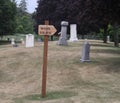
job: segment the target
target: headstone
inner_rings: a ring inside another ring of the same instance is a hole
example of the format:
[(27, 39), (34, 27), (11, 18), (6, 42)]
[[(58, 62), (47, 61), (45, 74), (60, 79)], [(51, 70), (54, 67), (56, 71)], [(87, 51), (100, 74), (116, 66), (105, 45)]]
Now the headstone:
[(10, 41), (10, 38), (7, 38), (7, 41)]
[(35, 35), (30, 34), (26, 35), (26, 47), (34, 47), (34, 36)]
[(110, 36), (108, 34), (107, 38), (107, 42), (110, 42)]
[(37, 42), (42, 42), (41, 38), (39, 38), (38, 37)]
[(70, 27), (70, 37), (69, 41), (78, 41), (77, 34), (77, 25), (75, 24), (71, 24)]
[(18, 47), (18, 45), (16, 44), (14, 44), (13, 47)]
[(67, 30), (68, 22), (66, 21), (62, 21), (61, 24), (61, 34), (59, 38), (58, 45), (67, 45)]
[(17, 47), (19, 46), (15, 43), (15, 39), (13, 38), (12, 37), (11, 42), (11, 43), (13, 47)]
[(83, 45), (82, 52), (82, 58), (80, 59), (82, 62), (86, 62), (90, 61), (89, 57), (90, 49), (90, 45), (88, 41), (85, 41)]
[(21, 38), (21, 43), (24, 44), (25, 44), (24, 40), (22, 39)]
[(11, 40), (11, 44), (14, 45), (15, 45), (15, 39), (13, 37)]

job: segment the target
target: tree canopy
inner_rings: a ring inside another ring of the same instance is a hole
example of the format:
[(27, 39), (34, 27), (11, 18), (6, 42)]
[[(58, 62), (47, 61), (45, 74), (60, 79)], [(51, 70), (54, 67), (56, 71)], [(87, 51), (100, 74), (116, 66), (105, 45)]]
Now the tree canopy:
[(13, 34), (15, 30), (15, 19), (16, 9), (16, 5), (14, 1), (8, 0), (0, 0), (0, 34), (1, 36), (11, 34)]
[(19, 6), (17, 7), (16, 22), (16, 33), (24, 34), (33, 33), (33, 25), (32, 14), (29, 14), (27, 11), (27, 4), (26, 0), (21, 0)]
[(44, 22), (45, 19), (51, 20), (49, 21), (56, 26), (59, 24), (60, 26), (60, 22), (63, 20), (66, 20), (71, 23), (76, 23), (80, 26), (79, 27), (78, 29), (80, 33), (85, 34), (91, 31), (98, 31), (100, 27), (101, 28), (104, 28), (110, 21), (110, 23), (114, 23), (116, 20), (118, 23), (119, 19), (120, 11), (120, 5), (119, 7), (120, 1), (118, 0), (75, 0), (55, 0), (38, 0), (38, 6), (34, 15), (34, 19), (36, 20), (37, 25)]
[(19, 9), (21, 13), (25, 14), (27, 10), (27, 4), (26, 0), (21, 0), (19, 5)]

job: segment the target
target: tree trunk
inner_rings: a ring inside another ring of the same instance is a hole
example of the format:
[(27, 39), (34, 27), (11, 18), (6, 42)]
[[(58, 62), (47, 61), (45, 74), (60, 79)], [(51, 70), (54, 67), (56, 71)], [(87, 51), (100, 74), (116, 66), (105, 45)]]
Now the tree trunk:
[(103, 39), (103, 43), (107, 43), (107, 27), (108, 26), (104, 27), (104, 32)]
[(51, 36), (51, 41), (53, 41), (53, 36)]
[(82, 39), (84, 39), (84, 35), (82, 33)]
[(1, 35), (1, 41), (3, 39), (3, 35)]
[(119, 41), (118, 30), (119, 26), (117, 22), (114, 24), (114, 45), (115, 47), (119, 47)]

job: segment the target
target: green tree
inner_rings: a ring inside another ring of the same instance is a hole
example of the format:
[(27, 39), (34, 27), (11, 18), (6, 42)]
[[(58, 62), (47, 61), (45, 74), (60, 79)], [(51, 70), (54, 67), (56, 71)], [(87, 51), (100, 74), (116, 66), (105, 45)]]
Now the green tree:
[(13, 34), (15, 31), (16, 21), (15, 23), (16, 9), (16, 3), (14, 1), (8, 0), (0, 0), (0, 34), (1, 36), (6, 35)]
[(20, 19), (20, 23), (23, 27), (23, 31), (22, 32), (26, 34), (27, 33), (29, 33), (33, 32), (32, 27), (33, 23), (32, 25), (32, 19), (31, 21), (30, 15), (23, 15)]
[[(118, 27), (120, 23), (120, 0), (38, 0), (38, 6), (36, 10), (36, 13), (34, 13), (33, 18), (34, 18), (36, 22), (35, 26), (36, 34), (37, 32), (38, 25), (44, 23), (44, 20), (47, 19), (51, 22), (49, 23), (52, 24), (60, 28), (60, 26), (58, 26), (62, 20), (66, 20), (70, 23), (76, 23), (78, 26), (77, 31), (78, 29), (78, 33), (84, 35), (84, 34), (88, 34), (90, 32), (99, 32), (100, 29), (104, 29), (104, 33), (103, 40), (105, 44), (107, 40), (107, 33), (108, 25), (109, 23), (114, 26), (115, 34), (114, 33), (115, 39), (115, 46), (118, 46), (118, 35), (117, 33)], [(57, 28), (59, 32), (60, 29)]]
[(26, 0), (21, 0), (19, 6), (19, 10), (20, 8), (21, 13), (24, 13), (22, 14), (26, 13), (27, 9), (27, 4)]
[(33, 33), (33, 23), (32, 16), (31, 15), (33, 14), (29, 14), (27, 11), (27, 6), (26, 8), (27, 4), (26, 0), (21, 0), (21, 1), (18, 7), (17, 8), (16, 22), (17, 24), (16, 29), (16, 33), (25, 34), (29, 33)]
[(16, 19), (16, 25), (17, 23), (16, 29), (16, 33), (25, 34), (29, 33), (33, 33), (33, 22), (31, 14), (25, 14), (21, 16), (17, 16)]

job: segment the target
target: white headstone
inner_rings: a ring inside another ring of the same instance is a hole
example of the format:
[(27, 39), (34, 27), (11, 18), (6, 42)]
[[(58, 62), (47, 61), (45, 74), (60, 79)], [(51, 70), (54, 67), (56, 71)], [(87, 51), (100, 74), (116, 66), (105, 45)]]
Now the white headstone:
[(107, 42), (110, 42), (110, 36), (108, 34), (107, 38)]
[(24, 44), (25, 44), (24, 40), (22, 39), (21, 38), (21, 43)]
[(14, 45), (15, 45), (15, 39), (13, 37), (11, 40), (11, 44)]
[(70, 27), (70, 37), (69, 41), (78, 41), (77, 34), (77, 25), (75, 24), (71, 24)]
[(30, 34), (26, 35), (26, 47), (34, 47), (34, 36), (35, 35)]

